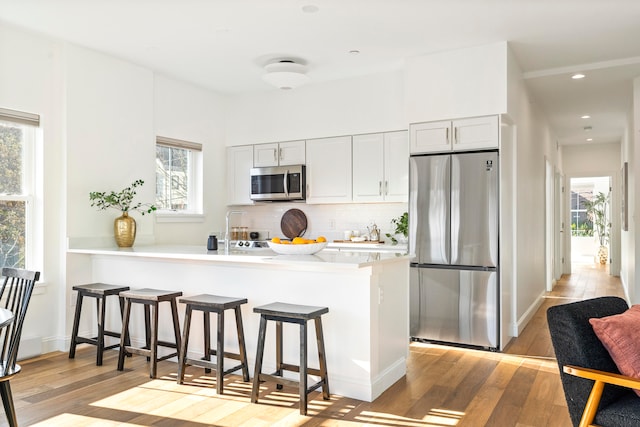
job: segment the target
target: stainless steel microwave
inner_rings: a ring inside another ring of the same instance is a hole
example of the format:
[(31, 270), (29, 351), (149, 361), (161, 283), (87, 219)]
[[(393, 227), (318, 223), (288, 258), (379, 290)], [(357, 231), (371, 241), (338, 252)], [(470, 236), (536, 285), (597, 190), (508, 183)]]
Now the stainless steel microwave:
[(258, 201), (280, 201), (305, 200), (306, 196), (306, 188), (305, 165), (292, 165), (290, 166), (260, 167), (251, 169), (251, 200)]

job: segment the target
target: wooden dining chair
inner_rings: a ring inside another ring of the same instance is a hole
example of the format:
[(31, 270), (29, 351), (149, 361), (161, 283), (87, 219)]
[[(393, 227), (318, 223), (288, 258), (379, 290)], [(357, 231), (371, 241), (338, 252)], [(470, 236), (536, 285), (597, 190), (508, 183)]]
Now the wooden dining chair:
[(2, 268), (1, 276), (4, 278), (0, 290), (0, 305), (14, 314), (14, 321), (0, 331), (0, 393), (8, 422), (10, 426), (17, 426), (17, 420), (10, 385), (10, 379), (20, 371), (20, 366), (16, 364), (22, 328), (31, 296), (36, 282), (39, 278), (39, 272), (13, 268)]

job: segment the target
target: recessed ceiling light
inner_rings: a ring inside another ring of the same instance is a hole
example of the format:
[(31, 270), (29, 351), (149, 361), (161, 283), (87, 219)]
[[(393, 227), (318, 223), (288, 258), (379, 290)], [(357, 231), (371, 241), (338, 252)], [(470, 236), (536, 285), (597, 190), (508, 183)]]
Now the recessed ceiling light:
[(589, 115), (584, 115), (580, 117), (583, 119), (588, 119), (592, 117)]
[(305, 4), (307, 5), (303, 5), (302, 8), (301, 8), (304, 13), (315, 13), (319, 11), (319, 7), (313, 4)]
[(589, 142), (593, 141), (593, 138), (588, 138), (585, 140)]
[(586, 77), (584, 74), (580, 73), (577, 73), (573, 75), (570, 77), (573, 79), (582, 79)]

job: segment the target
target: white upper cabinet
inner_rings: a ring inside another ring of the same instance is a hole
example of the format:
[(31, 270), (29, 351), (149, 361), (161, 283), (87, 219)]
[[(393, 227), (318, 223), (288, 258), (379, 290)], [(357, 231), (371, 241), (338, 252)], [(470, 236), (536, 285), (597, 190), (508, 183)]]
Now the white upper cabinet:
[(305, 140), (298, 141), (292, 141), (277, 143), (259, 144), (253, 146), (254, 153), (253, 156), (253, 167), (260, 167), (277, 166), (305, 164)]
[(307, 161), (306, 165), (307, 179), (307, 203), (343, 203), (352, 201), (352, 136), (347, 136), (306, 140)]
[(458, 151), (498, 148), (499, 144), (499, 130), (498, 116), (482, 117), (444, 121), (410, 124), (410, 154), (435, 152)]
[(250, 170), (253, 166), (253, 157), (254, 153), (253, 146), (236, 146), (227, 148), (227, 205), (241, 205), (254, 204), (250, 198), (251, 186)]
[(359, 135), (353, 136), (353, 202), (406, 202), (408, 197), (408, 163), (409, 151), (406, 131)]

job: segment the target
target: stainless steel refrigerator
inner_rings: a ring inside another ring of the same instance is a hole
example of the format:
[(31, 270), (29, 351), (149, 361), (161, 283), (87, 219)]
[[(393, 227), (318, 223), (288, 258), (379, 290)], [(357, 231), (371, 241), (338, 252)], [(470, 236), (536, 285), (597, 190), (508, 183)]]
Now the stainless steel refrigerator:
[(483, 348), (495, 351), (499, 349), (499, 224), (499, 196), (498, 151), (410, 156), (409, 247), (415, 255), (410, 267), (410, 332), (412, 339), (456, 344)]

